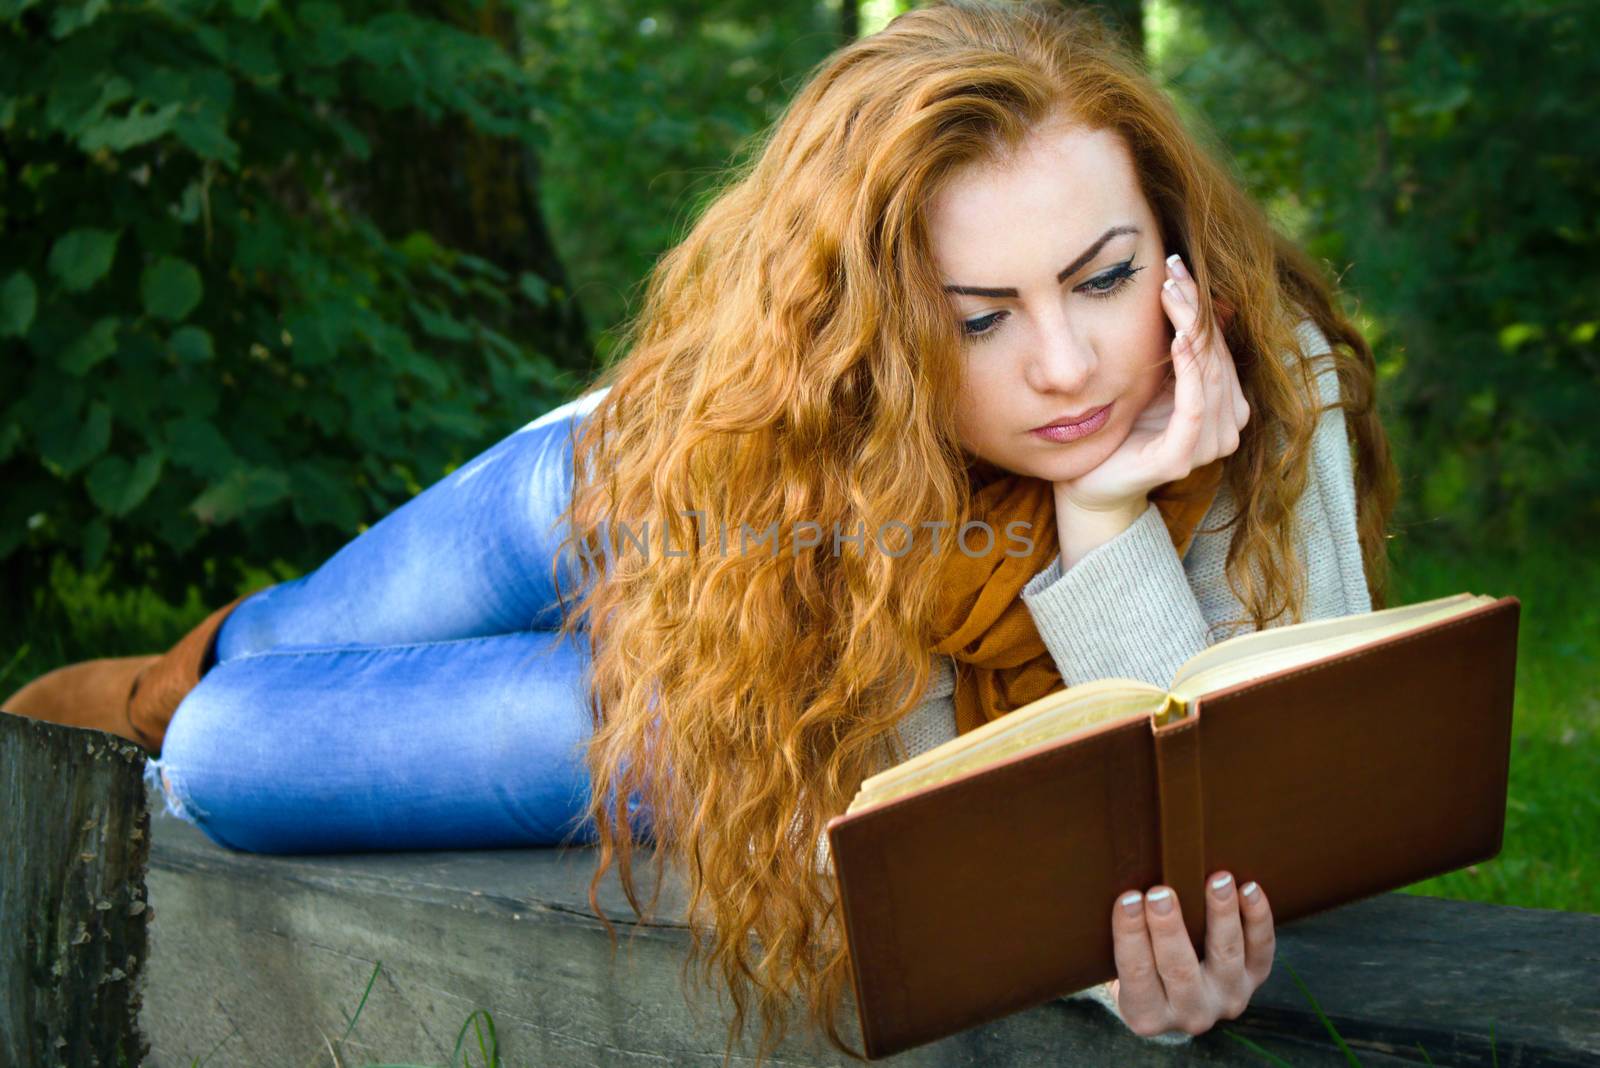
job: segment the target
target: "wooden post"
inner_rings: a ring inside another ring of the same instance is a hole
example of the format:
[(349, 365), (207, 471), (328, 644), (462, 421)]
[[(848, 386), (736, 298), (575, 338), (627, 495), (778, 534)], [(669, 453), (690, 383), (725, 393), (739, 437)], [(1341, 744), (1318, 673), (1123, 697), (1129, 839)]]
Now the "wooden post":
[(0, 851), (0, 1065), (121, 1067), (140, 1065), (149, 1050), (138, 1030), (139, 982), (146, 956), (148, 920), (145, 879), (149, 850), (149, 815), (144, 796), (144, 750), (109, 733), (0, 713), (0, 811), (4, 820)]

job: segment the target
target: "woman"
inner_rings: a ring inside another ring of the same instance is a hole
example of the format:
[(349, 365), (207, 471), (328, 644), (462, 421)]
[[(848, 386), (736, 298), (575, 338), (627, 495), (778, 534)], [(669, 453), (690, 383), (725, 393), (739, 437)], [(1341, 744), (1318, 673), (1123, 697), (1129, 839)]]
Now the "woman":
[[(752, 1005), (764, 1021), (758, 1060), (781, 1039), (795, 998), (842, 1051), (837, 1008), (849, 981), (822, 832), (867, 776), (1063, 686), (1115, 674), (1165, 684), (1183, 659), (1230, 633), (1384, 606), (1384, 530), (1396, 481), (1374, 402), (1374, 359), (1315, 264), (1278, 235), (1139, 67), (1095, 22), (1050, 3), (1015, 5), (959, 0), (913, 10), (826, 60), (685, 240), (657, 264), (622, 359), (583, 397), (535, 420), (377, 523), (312, 573), (227, 605), (164, 657), (93, 661), (40, 678), (5, 707), (60, 719), (68, 690), (103, 710), (98, 724), (145, 743), (170, 805), (224, 845), (263, 852), (598, 843), (596, 884), (615, 862), (637, 907), (629, 859), (637, 837), (653, 839), (658, 878), (669, 860), (688, 878), (693, 956), (734, 995), (730, 1050)], [(1205, 902), (1177, 902), (1169, 887), (1130, 888), (1109, 906), (1119, 978), (1091, 992), (1139, 1034), (1184, 1040), (1241, 1011), (1270, 968), (1274, 941), (1265, 890), (1216, 872)], [(1199, 961), (1183, 933), (1181, 908), (1207, 908), (1208, 950)], [(984, 549), (971, 530), (1024, 534)]]

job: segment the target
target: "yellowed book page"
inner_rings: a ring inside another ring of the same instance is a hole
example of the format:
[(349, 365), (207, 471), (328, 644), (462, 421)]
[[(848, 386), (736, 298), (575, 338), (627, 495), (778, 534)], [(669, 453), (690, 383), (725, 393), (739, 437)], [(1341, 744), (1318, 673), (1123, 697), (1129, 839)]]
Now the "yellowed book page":
[[(1139, 680), (1109, 677), (1054, 692), (1011, 713), (866, 779), (846, 812), (852, 812), (1002, 760), (1029, 747), (1097, 729), (1121, 717), (1156, 715), (1168, 696), (1164, 690)], [(1185, 702), (1232, 685), (1431, 624), (1495, 601), (1492, 596), (1461, 593), (1410, 605), (1238, 635), (1196, 654), (1178, 670), (1171, 694)]]
[(1180, 688), (1193, 689), (1187, 684), (1199, 674), (1238, 659), (1254, 657), (1264, 653), (1304, 646), (1335, 636), (1354, 633), (1381, 635), (1399, 632), (1424, 619), (1431, 621), (1441, 612), (1450, 613), (1467, 610), (1494, 599), (1469, 593), (1461, 593), (1423, 602), (1370, 612), (1305, 622), (1237, 635), (1199, 652), (1180, 666), (1173, 680), (1172, 690), (1176, 694)]
[(1130, 717), (1147, 717), (1159, 710), (1167, 695), (1157, 687), (1132, 679), (1102, 679), (1057, 692), (894, 767), (866, 779), (846, 811), (850, 812), (941, 782), (997, 762), (1041, 743), (1053, 742)]
[[(1173, 694), (1185, 702), (1200, 696), (1302, 664), (1332, 656), (1453, 618), (1495, 600), (1487, 596), (1461, 595), (1394, 610), (1398, 615), (1385, 618), (1387, 611), (1307, 624), (1306, 640), (1295, 642), (1258, 642), (1245, 648), (1245, 653), (1185, 674), (1174, 683)], [(1271, 630), (1248, 636), (1277, 637)], [(1309, 629), (1324, 623), (1337, 624), (1313, 631)], [(1338, 626), (1347, 622), (1367, 624)]]

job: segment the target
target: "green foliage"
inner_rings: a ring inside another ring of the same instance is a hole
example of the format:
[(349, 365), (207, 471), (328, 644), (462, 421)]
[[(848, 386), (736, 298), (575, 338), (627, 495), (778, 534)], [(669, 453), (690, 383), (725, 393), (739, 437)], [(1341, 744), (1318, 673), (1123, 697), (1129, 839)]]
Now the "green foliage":
[(1175, 96), (1218, 130), (1248, 182), (1286, 229), (1331, 265), (1380, 356), (1384, 418), (1396, 442), (1404, 483), (1401, 525), (1437, 524), (1459, 544), (1528, 546), (1537, 532), (1587, 535), (1600, 519), (1600, 424), (1590, 412), (1600, 381), (1599, 317), (1592, 297), (1600, 285), (1600, 186), (1593, 181), (1600, 150), (1586, 87), (1600, 75), (1600, 56), (1589, 44), (1600, 31), (1600, 6), (1512, 0), (1446, 6), (1417, 0), (1383, 5), (1293, 5), (1247, 0), (1218, 5), (1161, 0), (1150, 5), (1161, 35), (1152, 48)]
[(68, 555), (83, 568), (109, 563), (121, 579), (148, 583), (176, 600), (202, 560), (218, 561), (206, 578), (215, 594), (231, 591), (242, 561), (279, 559), (310, 568), (358, 528), (571, 392), (572, 384), (526, 339), (510, 338), (477, 312), (545, 299), (545, 281), (525, 271), (519, 278), (418, 231), (387, 234), (397, 220), (371, 218), (340, 175), (374, 154), (362, 122), (373, 114), (413, 116), (418, 127), (455, 116), (482, 132), (537, 147), (552, 106), (522, 67), (495, 42), (441, 21), (378, 3), (280, 3), (268, 0), (59, 3), (0, 2), (0, 480), (0, 560)]

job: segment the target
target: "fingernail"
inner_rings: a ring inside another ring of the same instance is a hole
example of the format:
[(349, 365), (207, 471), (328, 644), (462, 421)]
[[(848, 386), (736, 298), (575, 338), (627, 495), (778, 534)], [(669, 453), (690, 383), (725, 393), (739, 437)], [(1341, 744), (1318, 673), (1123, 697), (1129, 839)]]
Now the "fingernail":
[(1155, 912), (1163, 915), (1171, 912), (1173, 907), (1172, 892), (1169, 888), (1158, 888), (1149, 892), (1146, 896)]
[(1218, 900), (1228, 900), (1231, 892), (1232, 879), (1231, 874), (1225, 873), (1212, 880), (1211, 886)]
[(1240, 892), (1246, 897), (1252, 897), (1257, 893), (1258, 887), (1254, 880), (1240, 886)]
[(1163, 282), (1163, 289), (1176, 297), (1178, 291), (1176, 282), (1171, 277)]
[(1120, 898), (1120, 902), (1129, 915), (1137, 915), (1142, 911), (1141, 907), (1143, 895), (1137, 891), (1132, 891)]
[(1166, 261), (1170, 268), (1174, 277), (1181, 280), (1189, 277), (1188, 273), (1179, 254), (1173, 253), (1168, 257)]
[(1174, 342), (1180, 345), (1185, 344), (1187, 340), (1187, 334), (1186, 330), (1180, 328), (1175, 331)]

